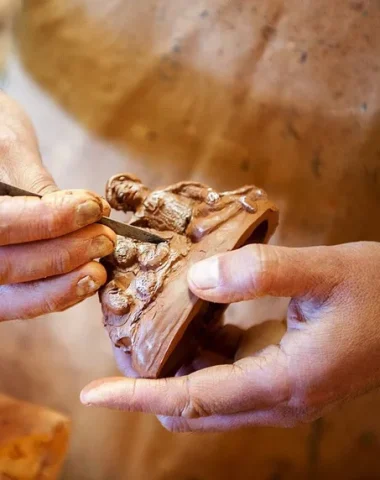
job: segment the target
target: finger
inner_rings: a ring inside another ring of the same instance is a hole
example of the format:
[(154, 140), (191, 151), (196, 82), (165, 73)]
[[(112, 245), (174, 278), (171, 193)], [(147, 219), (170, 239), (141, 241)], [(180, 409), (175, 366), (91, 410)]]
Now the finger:
[(312, 294), (317, 297), (326, 295), (333, 287), (339, 283), (342, 263), (338, 251), (333, 247), (289, 248), (261, 245), (251, 245), (235, 251), (209, 258), (196, 264), (190, 269), (188, 277), (190, 289), (200, 298), (217, 303), (229, 303), (262, 297), (267, 295), (281, 297), (292, 297)]
[[(1, 241), (2, 230), (9, 230), (9, 236), (14, 231), (12, 227), (13, 223), (9, 218), (16, 219), (16, 227), (25, 228), (26, 238), (17, 240), (19, 232), (12, 236), (16, 238), (15, 243), (20, 243), (63, 235), (96, 221), (103, 215), (107, 216), (111, 213), (109, 203), (92, 193), (83, 191), (70, 201), (62, 198), (63, 192), (58, 193), (57, 196), (44, 199), (31, 216), (28, 208), (24, 211), (25, 206), (32, 208), (37, 204), (37, 200), (14, 199), (11, 204), (3, 199), (0, 205), (0, 245), (5, 243)], [(1, 105), (0, 114), (0, 180), (28, 191), (41, 195), (50, 194), (59, 190), (49, 172), (44, 167), (40, 156), (38, 143), (33, 126), (28, 117), (18, 103), (0, 91), (0, 101)], [(34, 231), (31, 229), (30, 222), (39, 220)], [(43, 231), (43, 235), (39, 235), (39, 228)], [(9, 211), (6, 217), (4, 210)], [(60, 212), (60, 207), (65, 206)], [(87, 199), (83, 198), (85, 193)]]
[(131, 355), (125, 352), (120, 348), (113, 346), (113, 349), (115, 360), (117, 364), (118, 368), (123, 375), (133, 378), (138, 378), (138, 375), (132, 366), (132, 362)]
[(84, 389), (81, 395), (81, 400), (84, 404), (128, 411), (137, 411), (159, 415), (192, 418), (232, 414), (252, 410), (272, 407), (289, 399), (290, 392), (287, 374), (286, 358), (278, 347), (270, 347), (264, 351), (260, 357), (252, 357), (230, 365), (219, 366), (199, 371), (188, 376), (157, 380), (133, 379), (107, 379), (95, 382)]
[(94, 294), (106, 281), (106, 272), (103, 266), (95, 262), (92, 262), (68, 274), (45, 280), (23, 284), (0, 286), (0, 321), (20, 319), (29, 319), (53, 312), (62, 311), (76, 304)]
[(201, 370), (219, 365), (232, 364), (231, 358), (226, 357), (213, 351), (203, 350), (192, 360), (192, 363), (184, 367), (176, 374), (182, 376)]
[(103, 214), (103, 204), (100, 197), (90, 192), (81, 190), (73, 191), (61, 191), (46, 195), (41, 199), (33, 197), (16, 197), (0, 196), (0, 245), (19, 244), (39, 240), (55, 238), (77, 230), (99, 220)]
[(0, 91), (0, 101), (1, 105), (0, 114), (1, 135), (0, 142), (0, 180), (18, 187), (41, 195), (58, 190), (52, 178), (42, 164), (35, 132), (30, 120), (18, 103)]
[(212, 329), (203, 336), (202, 343), (203, 349), (214, 352), (216, 354), (228, 359), (233, 360), (241, 342), (246, 332), (237, 326), (229, 324), (226, 324)]
[(12, 246), (0, 247), (0, 285), (7, 284), (27, 282), (53, 276), (65, 274), (91, 261), (111, 254), (116, 243), (116, 235), (109, 228), (99, 225), (91, 225), (79, 231), (56, 239)]
[(100, 197), (101, 199), (103, 209), (102, 214), (104, 216), (108, 217), (111, 213), (111, 208), (108, 202), (102, 197)]
[(208, 417), (193, 419), (188, 419), (181, 417), (171, 417), (159, 416), (158, 419), (164, 428), (172, 432), (178, 433), (199, 432), (215, 433), (220, 432), (224, 432), (236, 430), (244, 428), (261, 427), (270, 427), (287, 428), (294, 427), (297, 422), (293, 415), (290, 411), (286, 414), (280, 412), (276, 409), (271, 410), (263, 410), (252, 412), (247, 412), (230, 415), (217, 415)]
[(227, 358), (217, 354), (215, 352), (203, 350), (189, 363), (182, 365), (179, 369), (175, 374), (176, 377), (182, 377), (187, 376), (197, 371), (208, 368), (218, 365), (222, 365), (231, 364), (232, 362)]

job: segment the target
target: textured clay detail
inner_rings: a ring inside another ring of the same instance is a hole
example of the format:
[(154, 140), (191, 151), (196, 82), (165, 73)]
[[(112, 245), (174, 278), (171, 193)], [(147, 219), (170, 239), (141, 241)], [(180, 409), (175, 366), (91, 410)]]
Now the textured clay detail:
[(129, 174), (113, 176), (109, 181), (106, 190), (107, 199), (114, 209), (133, 214), (130, 223), (159, 234), (167, 242), (156, 245), (139, 242), (128, 238), (119, 237), (114, 253), (102, 261), (108, 270), (108, 282), (101, 292), (104, 322), (113, 343), (127, 354), (132, 356), (132, 365), (140, 376), (150, 378), (173, 374), (185, 361), (189, 360), (201, 343), (205, 330), (218, 321), (226, 306), (212, 305), (193, 296), (187, 286), (187, 270), (195, 262), (218, 253), (229, 251), (249, 243), (266, 243), (272, 235), (278, 223), (278, 212), (275, 206), (269, 202), (264, 191), (254, 186), (246, 186), (236, 190), (220, 193), (205, 185), (194, 182), (182, 182), (162, 189), (150, 190), (137, 178)]

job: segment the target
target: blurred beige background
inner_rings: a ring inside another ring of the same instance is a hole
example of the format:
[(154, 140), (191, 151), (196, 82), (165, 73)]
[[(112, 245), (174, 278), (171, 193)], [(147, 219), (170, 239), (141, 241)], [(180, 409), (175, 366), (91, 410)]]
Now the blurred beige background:
[[(90, 188), (102, 193), (106, 179), (118, 171), (132, 171), (152, 186), (190, 178), (204, 181), (220, 189), (230, 188), (251, 182), (265, 188), (281, 210), (281, 225), (273, 241), (285, 245), (306, 245), (380, 239), (379, 213), (380, 209), (380, 8), (376, 1), (321, 0), (317, 2), (236, 0), (143, 0), (25, 0), (15, 20), (15, 43), (8, 60), (2, 87), (21, 102), (31, 116), (38, 132), (43, 158), (61, 187)], [(0, 327), (0, 390), (71, 413), (74, 425), (71, 449), (63, 478), (70, 480), (172, 480), (275, 479), (319, 478), (372, 479), (380, 477), (380, 427), (378, 391), (354, 402), (317, 423), (292, 430), (256, 429), (217, 435), (174, 435), (164, 431), (153, 417), (84, 409), (77, 400), (80, 389), (91, 379), (116, 373), (109, 345), (101, 326), (100, 309), (96, 298), (65, 313), (36, 320), (31, 324), (11, 323)], [(269, 319), (283, 319), (287, 301), (266, 300), (229, 309), (229, 320), (250, 325)], [(0, 0), (0, 48), (4, 52), (17, 2)], [(258, 327), (257, 335), (265, 335), (265, 327)]]

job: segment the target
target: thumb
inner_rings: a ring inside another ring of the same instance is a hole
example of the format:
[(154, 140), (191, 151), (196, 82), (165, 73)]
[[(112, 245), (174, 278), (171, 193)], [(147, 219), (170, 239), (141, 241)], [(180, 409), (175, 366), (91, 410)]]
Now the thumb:
[(59, 189), (49, 172), (44, 167), (40, 160), (38, 163), (39, 158), (36, 156), (35, 161), (25, 165), (26, 169), (19, 169), (17, 173), (14, 175), (15, 179), (13, 184), (18, 187), (42, 196), (50, 193), (57, 192)]
[(0, 92), (0, 180), (28, 191), (42, 195), (59, 190), (51, 176), (42, 164), (37, 138), (31, 121), (17, 102)]
[(194, 265), (189, 271), (188, 278), (190, 289), (200, 298), (217, 303), (229, 303), (247, 300), (265, 296), (290, 297), (300, 297), (309, 295), (323, 299), (340, 280), (341, 262), (338, 255), (332, 254), (335, 247), (290, 248), (264, 245), (250, 245), (235, 251), (209, 258)]

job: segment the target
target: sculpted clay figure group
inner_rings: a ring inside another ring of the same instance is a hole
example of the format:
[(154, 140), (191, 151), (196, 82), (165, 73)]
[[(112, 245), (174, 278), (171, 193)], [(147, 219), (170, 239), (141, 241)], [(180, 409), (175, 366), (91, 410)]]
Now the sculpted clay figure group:
[(136, 226), (152, 228), (161, 231), (173, 232), (189, 237), (192, 242), (198, 242), (206, 235), (238, 213), (243, 209), (251, 214), (256, 212), (256, 200), (266, 197), (262, 190), (252, 186), (245, 187), (229, 192), (218, 193), (208, 186), (195, 182), (181, 182), (160, 190), (151, 191), (135, 176), (123, 174), (113, 177), (107, 184), (107, 198), (114, 209), (126, 212), (133, 212), (134, 216), (131, 223)]
[(232, 191), (219, 193), (207, 186), (196, 182), (181, 182), (165, 188), (152, 191), (133, 175), (124, 174), (115, 176), (109, 180), (106, 190), (107, 199), (113, 208), (132, 214), (130, 224), (155, 232), (168, 241), (157, 245), (144, 243), (120, 236), (113, 255), (103, 260), (109, 275), (108, 282), (101, 294), (105, 325), (114, 344), (132, 357), (132, 364), (139, 375), (152, 378), (172, 374), (189, 358), (201, 339), (187, 338), (190, 331), (193, 338), (196, 330), (190, 327), (193, 322), (199, 325), (209, 322), (207, 305), (192, 295), (187, 288), (186, 274), (191, 264), (209, 256), (231, 250), (250, 242), (266, 242), (274, 232), (278, 219), (278, 213), (263, 191), (253, 186), (247, 186)]

